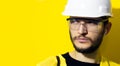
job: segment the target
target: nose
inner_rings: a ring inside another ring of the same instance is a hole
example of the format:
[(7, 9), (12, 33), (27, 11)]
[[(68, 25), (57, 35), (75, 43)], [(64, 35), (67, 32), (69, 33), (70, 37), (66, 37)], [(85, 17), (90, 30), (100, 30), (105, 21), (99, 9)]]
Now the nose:
[(78, 33), (82, 35), (86, 35), (88, 33), (87, 28), (85, 24), (85, 22), (81, 22), (78, 30)]

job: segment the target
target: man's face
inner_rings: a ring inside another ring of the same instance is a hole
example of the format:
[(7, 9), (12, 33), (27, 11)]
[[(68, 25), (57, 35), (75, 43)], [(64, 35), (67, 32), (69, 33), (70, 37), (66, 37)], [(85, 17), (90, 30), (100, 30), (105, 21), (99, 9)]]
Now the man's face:
[[(97, 51), (97, 49), (100, 45), (102, 41), (104, 34), (105, 30), (103, 26), (103, 23), (96, 24), (92, 24), (92, 22), (87, 22), (86, 18), (85, 20), (83, 19), (78, 20), (80, 19), (77, 20), (79, 21), (74, 23), (75, 20), (72, 21), (72, 18), (70, 22), (69, 20), (70, 30), (70, 37), (74, 47), (76, 51), (83, 53), (91, 53), (95, 51), (96, 49)], [(70, 17), (73, 18), (77, 18), (75, 17)]]

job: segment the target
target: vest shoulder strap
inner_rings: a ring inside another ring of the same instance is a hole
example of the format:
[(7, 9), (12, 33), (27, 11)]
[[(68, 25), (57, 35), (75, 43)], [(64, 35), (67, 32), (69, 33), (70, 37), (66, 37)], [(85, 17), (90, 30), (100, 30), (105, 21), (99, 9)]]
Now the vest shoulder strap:
[(56, 56), (57, 62), (57, 66), (60, 66), (60, 60), (59, 56)]

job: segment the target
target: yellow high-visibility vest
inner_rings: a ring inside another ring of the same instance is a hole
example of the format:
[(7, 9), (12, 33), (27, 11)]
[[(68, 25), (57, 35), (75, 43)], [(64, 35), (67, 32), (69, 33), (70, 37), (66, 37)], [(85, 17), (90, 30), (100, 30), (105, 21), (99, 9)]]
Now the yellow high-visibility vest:
[[(54, 56), (52, 57), (50, 57), (43, 61), (37, 64), (36, 66), (57, 66), (57, 62), (58, 64), (56, 57)], [(120, 64), (118, 64), (103, 57), (101, 59), (100, 66), (120, 66)], [(59, 55), (60, 61), (60, 66), (67, 66), (65, 58), (61, 55)]]

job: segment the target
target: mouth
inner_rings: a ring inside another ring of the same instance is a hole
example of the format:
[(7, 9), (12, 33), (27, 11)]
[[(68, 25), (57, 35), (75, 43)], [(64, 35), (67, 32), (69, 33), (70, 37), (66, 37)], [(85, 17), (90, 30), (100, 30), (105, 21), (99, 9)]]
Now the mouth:
[(90, 40), (88, 38), (82, 37), (80, 38), (76, 38), (77, 41), (81, 43), (86, 43)]

